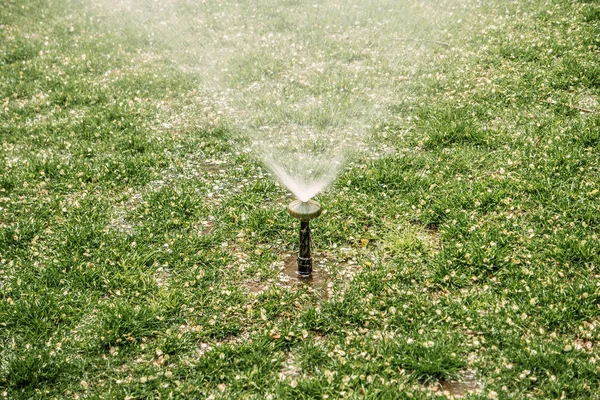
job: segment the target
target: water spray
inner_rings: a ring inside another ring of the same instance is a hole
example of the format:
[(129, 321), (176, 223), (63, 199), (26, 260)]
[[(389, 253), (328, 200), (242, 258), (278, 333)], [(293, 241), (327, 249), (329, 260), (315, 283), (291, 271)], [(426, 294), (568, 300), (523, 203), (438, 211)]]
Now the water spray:
[(297, 260), (298, 268), (297, 273), (300, 278), (310, 278), (312, 274), (312, 261), (310, 249), (311, 245), (311, 240), (309, 222), (311, 220), (318, 217), (321, 213), (321, 207), (319, 203), (313, 200), (309, 200), (305, 202), (298, 200), (294, 200), (288, 207), (288, 211), (291, 216), (301, 221), (299, 235), (300, 243), (299, 254)]

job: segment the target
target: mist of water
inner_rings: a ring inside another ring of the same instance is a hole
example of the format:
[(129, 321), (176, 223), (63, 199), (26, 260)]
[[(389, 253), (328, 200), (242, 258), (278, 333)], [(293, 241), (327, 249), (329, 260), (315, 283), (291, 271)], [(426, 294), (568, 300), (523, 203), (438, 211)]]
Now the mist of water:
[(372, 147), (369, 138), (376, 121), (385, 118), (386, 110), (407, 92), (402, 88), (408, 78), (417, 72), (429, 50), (419, 38), (430, 37), (440, 23), (439, 10), (444, 7), (451, 9), (453, 2), (403, 1), (336, 0), (307, 2), (299, 0), (242, 2), (231, 0), (102, 0), (93, 3), (97, 12), (147, 36), (152, 48), (177, 63), (187, 73), (193, 72), (204, 95), (200, 109), (212, 110), (231, 127), (241, 146), (251, 151), (299, 200), (306, 201), (327, 188), (350, 159), (364, 151), (377, 154), (378, 149)]

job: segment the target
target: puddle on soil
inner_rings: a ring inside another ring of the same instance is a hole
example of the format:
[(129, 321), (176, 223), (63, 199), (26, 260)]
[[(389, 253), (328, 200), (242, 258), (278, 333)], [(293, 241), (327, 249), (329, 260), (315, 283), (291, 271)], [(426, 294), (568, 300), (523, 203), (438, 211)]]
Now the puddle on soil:
[[(300, 277), (297, 273), (297, 254), (286, 254), (279, 261), (275, 263), (273, 267), (279, 271), (277, 285), (289, 289), (307, 288), (311, 293), (320, 293), (323, 299), (329, 298), (331, 287), (331, 282), (328, 274), (324, 272), (325, 263), (316, 261), (313, 257), (313, 272), (311, 277), (305, 278)], [(245, 281), (244, 285), (250, 293), (257, 294), (263, 292), (266, 288), (274, 283), (270, 278), (268, 281), (252, 280)]]
[(477, 380), (475, 372), (472, 370), (466, 370), (461, 373), (458, 381), (439, 381), (434, 387), (434, 391), (440, 392), (453, 398), (461, 398), (473, 393), (477, 393), (481, 391), (483, 385)]
[(313, 259), (313, 271), (310, 277), (306, 278), (300, 277), (297, 273), (297, 255), (289, 255), (283, 259), (283, 266), (280, 267), (280, 281), (285, 286), (299, 286), (301, 285), (307, 287), (312, 291), (316, 291), (321, 292), (324, 298), (328, 297), (327, 284), (329, 282), (329, 278), (323, 269), (323, 265), (318, 263)]

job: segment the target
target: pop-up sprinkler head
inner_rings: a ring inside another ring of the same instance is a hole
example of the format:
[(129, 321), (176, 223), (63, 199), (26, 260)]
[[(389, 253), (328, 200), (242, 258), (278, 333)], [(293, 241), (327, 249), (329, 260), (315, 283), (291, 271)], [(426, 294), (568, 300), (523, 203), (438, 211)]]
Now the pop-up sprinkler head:
[(310, 252), (311, 239), (310, 234), (309, 221), (317, 217), (321, 214), (321, 208), (319, 203), (313, 200), (303, 202), (299, 200), (294, 200), (288, 207), (288, 211), (291, 216), (301, 221), (300, 232), (300, 244), (299, 255), (297, 259), (298, 267), (297, 274), (303, 278), (309, 278), (312, 273), (312, 260)]

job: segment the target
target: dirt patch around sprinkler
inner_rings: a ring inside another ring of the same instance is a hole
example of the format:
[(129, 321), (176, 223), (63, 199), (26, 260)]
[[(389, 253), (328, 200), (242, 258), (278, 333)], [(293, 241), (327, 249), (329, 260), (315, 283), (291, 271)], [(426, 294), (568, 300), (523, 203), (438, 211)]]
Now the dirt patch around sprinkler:
[(272, 267), (277, 271), (278, 279), (263, 281), (255, 280), (245, 281), (244, 285), (250, 293), (261, 293), (269, 287), (275, 284), (280, 287), (293, 290), (303, 289), (307, 289), (310, 293), (319, 294), (323, 299), (327, 299), (331, 295), (332, 281), (325, 269), (324, 263), (318, 261), (318, 257), (313, 258), (313, 272), (311, 277), (305, 278), (300, 277), (297, 273), (297, 255), (288, 253), (281, 256), (279, 260), (273, 263)]
[(438, 382), (431, 387), (432, 392), (440, 393), (449, 398), (460, 399), (472, 394), (477, 394), (481, 392), (483, 388), (482, 383), (477, 380), (475, 371), (469, 369), (461, 372), (457, 381), (442, 381)]
[(294, 254), (290, 254), (285, 257), (280, 264), (279, 275), (279, 280), (283, 286), (290, 287), (298, 286), (307, 288), (311, 291), (320, 292), (324, 298), (328, 298), (327, 284), (330, 280), (329, 277), (323, 269), (318, 263), (314, 263), (313, 267), (313, 271), (310, 277), (306, 278), (302, 277), (297, 274), (297, 256)]

